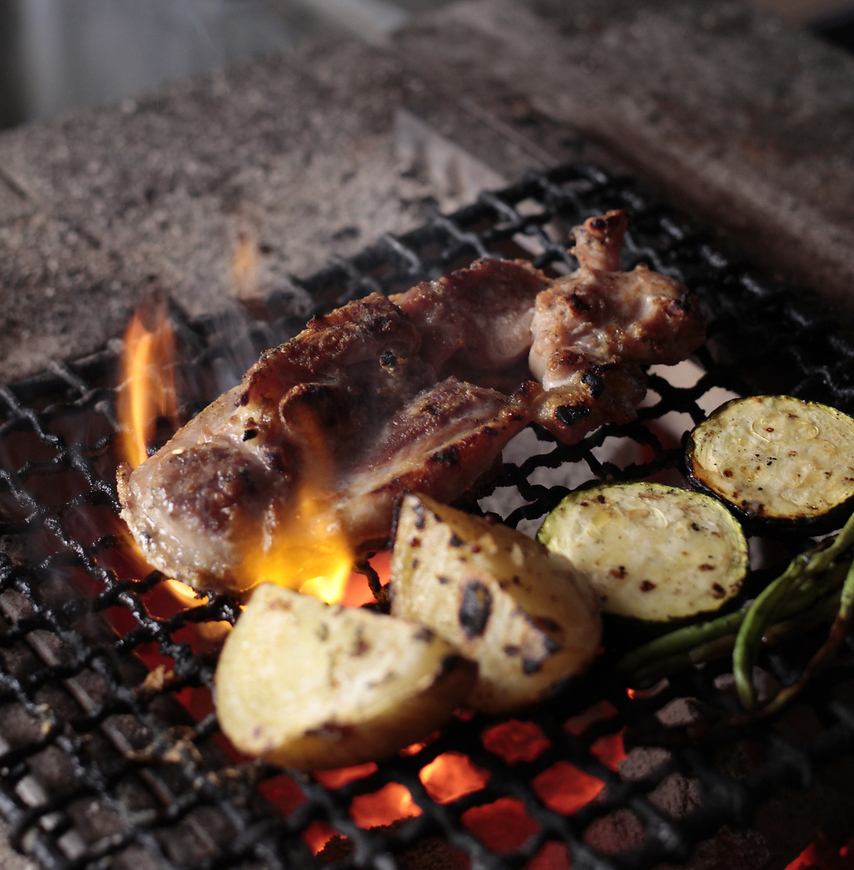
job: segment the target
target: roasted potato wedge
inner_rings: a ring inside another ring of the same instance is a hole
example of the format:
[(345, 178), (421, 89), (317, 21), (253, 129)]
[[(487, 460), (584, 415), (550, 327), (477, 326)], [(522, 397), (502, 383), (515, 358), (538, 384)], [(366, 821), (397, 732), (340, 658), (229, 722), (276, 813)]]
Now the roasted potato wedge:
[(392, 614), (424, 623), (479, 664), (478, 682), (468, 703), (476, 709), (493, 712), (513, 710), (543, 698), (561, 681), (584, 670), (596, 654), (601, 638), (601, 622), (593, 591), (576, 577), (566, 559), (551, 555), (545, 547), (514, 530), (450, 508), (424, 496), (407, 495), (402, 502), (398, 517), (392, 565)]
[(280, 765), (305, 770), (347, 766), (387, 756), (440, 726), (466, 698), (475, 681), (476, 665), (466, 660), (446, 642), (421, 625), (361, 609), (330, 606), (314, 598), (269, 584), (257, 589), (224, 646), (215, 677), (217, 714), (223, 731), (240, 751)]

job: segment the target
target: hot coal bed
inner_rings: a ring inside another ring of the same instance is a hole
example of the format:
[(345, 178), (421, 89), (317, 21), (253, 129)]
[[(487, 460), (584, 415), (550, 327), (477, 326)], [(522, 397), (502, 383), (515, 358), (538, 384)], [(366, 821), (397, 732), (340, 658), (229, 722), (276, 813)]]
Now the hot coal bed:
[[(786, 716), (754, 725), (728, 741), (659, 746), (663, 726), (681, 718), (736, 710), (726, 661), (689, 670), (649, 693), (630, 693), (614, 674), (613, 661), (627, 644), (623, 631), (606, 631), (606, 651), (593, 670), (550, 701), (511, 718), (459, 715), (444, 730), (393, 759), (335, 776), (288, 774), (238, 756), (219, 732), (210, 694), (219, 638), (240, 613), (237, 602), (221, 594), (182, 602), (166, 590), (164, 577), (141, 566), (118, 517), (115, 489), (117, 346), (81, 359), (51, 364), (45, 372), (0, 390), (0, 606), (4, 618), (0, 639), (0, 811), (10, 825), (12, 844), (48, 867), (430, 866), (632, 868), (688, 860), (699, 843), (728, 824), (749, 825), (758, 806), (782, 787), (808, 788), (826, 761), (850, 758), (854, 744), (854, 647), (849, 639), (834, 666), (820, 675), (800, 701), (811, 724), (806, 730), (788, 728)], [(681, 472), (681, 435), (731, 393), (784, 392), (854, 411), (854, 346), (807, 293), (794, 296), (724, 255), (690, 224), (645, 196), (632, 181), (577, 164), (539, 173), (405, 235), (392, 236), (300, 283), (319, 312), (375, 290), (395, 292), (485, 256), (527, 256), (546, 269), (573, 268), (564, 246), (569, 228), (590, 214), (625, 206), (632, 214), (626, 265), (642, 262), (681, 279), (700, 296), (711, 328), (687, 379), (656, 368), (637, 423), (605, 427), (574, 447), (559, 447), (544, 431), (527, 429), (474, 509), (502, 511), (506, 523), (530, 527), (584, 480), (673, 479)], [(173, 312), (180, 353), (175, 372), (184, 420), (232, 383), (259, 351), (296, 333), (307, 319), (284, 290), (251, 314), (212, 316), (190, 322)], [(792, 683), (820, 639), (808, 636), (764, 653), (761, 664), (770, 682)], [(461, 787), (438, 793), (422, 772), (437, 759), (454, 758), (472, 775)], [(396, 791), (408, 800), (404, 819), (372, 828), (370, 807)], [(782, 562), (806, 543), (792, 534), (763, 542)]]

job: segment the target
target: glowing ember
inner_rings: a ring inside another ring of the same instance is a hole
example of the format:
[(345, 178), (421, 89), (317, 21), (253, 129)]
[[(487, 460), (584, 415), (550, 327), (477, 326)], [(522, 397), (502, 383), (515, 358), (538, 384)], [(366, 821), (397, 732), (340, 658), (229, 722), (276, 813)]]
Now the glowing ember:
[(824, 834), (820, 834), (815, 842), (811, 843), (794, 861), (787, 865), (786, 870), (850, 870), (854, 865), (854, 836), (844, 844), (840, 846), (838, 842), (834, 843)]
[(575, 812), (592, 800), (600, 793), (604, 786), (602, 782), (580, 770), (567, 762), (558, 762), (534, 778), (534, 789), (545, 805), (556, 812), (569, 815)]
[[(576, 812), (599, 795), (605, 786), (602, 781), (567, 762), (558, 762), (539, 774), (534, 781), (535, 790), (543, 802), (554, 811), (569, 815)], [(620, 764), (626, 757), (622, 731), (604, 735), (591, 744), (590, 751), (601, 763), (613, 771), (618, 770)], [(566, 721), (564, 727), (570, 734), (581, 735), (592, 724), (612, 719), (618, 712), (609, 702), (600, 702)]]
[(335, 828), (325, 822), (315, 821), (303, 832), (303, 838), (311, 850), (315, 855), (322, 851), (329, 841), (340, 835)]
[[(349, 607), (359, 607), (365, 604), (374, 603), (375, 599), (365, 575), (353, 572), (348, 579), (341, 603)], [(390, 574), (390, 563), (391, 555), (390, 551), (383, 551), (373, 556), (370, 560), (370, 565), (379, 577), (381, 583), (386, 583)]]
[(467, 794), (478, 791), (484, 787), (489, 777), (488, 772), (475, 767), (467, 756), (452, 751), (438, 756), (420, 771), (419, 777), (431, 798), (439, 803), (449, 803)]
[[(466, 755), (450, 752), (438, 756), (421, 770), (419, 776), (431, 798), (439, 803), (449, 803), (465, 795), (483, 789), (490, 774), (474, 766)], [(367, 795), (361, 795), (355, 798), (351, 807), (354, 819), (358, 825), (365, 828), (386, 826), (402, 819), (420, 815), (421, 811), (406, 788), (399, 784), (391, 783), (378, 791)], [(329, 788), (337, 788), (369, 775), (378, 769), (375, 763), (370, 763), (349, 768), (314, 773), (316, 780)], [(415, 744), (407, 754), (413, 754), (424, 748), (422, 744)]]
[[(419, 777), (431, 799), (439, 803), (450, 803), (485, 787), (489, 779), (489, 772), (477, 767), (467, 756), (456, 752), (445, 752), (421, 769)], [(523, 842), (536, 827), (520, 803), (503, 799), (466, 812), (466, 824), (491, 848), (502, 850), (514, 848)], [(566, 762), (558, 762), (539, 775), (534, 782), (534, 787), (542, 801), (553, 810), (570, 815), (598, 796), (604, 786), (603, 782)], [(484, 746), (510, 763), (533, 761), (550, 743), (534, 723), (513, 720), (494, 726), (484, 733)], [(354, 799), (352, 810), (358, 813), (357, 823), (363, 827), (386, 826), (421, 812), (408, 790), (399, 784), (390, 784), (377, 792)], [(591, 753), (614, 771), (625, 757), (621, 732), (602, 736), (591, 745)], [(336, 788), (376, 771), (376, 765), (368, 764), (314, 775), (326, 787)], [(424, 749), (424, 744), (413, 744), (400, 754), (413, 755)], [(601, 718), (611, 710), (597, 709), (586, 715)], [(500, 828), (506, 822), (510, 827), (496, 834), (492, 826)]]
[(596, 740), (591, 746), (591, 752), (607, 767), (613, 771), (617, 771), (621, 762), (628, 758), (625, 751), (622, 731), (614, 734), (606, 735)]
[(568, 732), (576, 736), (582, 735), (588, 727), (596, 723), (608, 720), (616, 716), (618, 712), (614, 706), (607, 701), (600, 701), (587, 708), (580, 713), (573, 716), (566, 721), (564, 726)]
[(350, 814), (356, 824), (363, 828), (369, 828), (387, 825), (397, 820), (421, 815), (422, 811), (413, 799), (411, 793), (403, 785), (396, 783), (390, 783), (375, 793), (356, 796), (350, 805)]
[(332, 770), (324, 771), (319, 771), (314, 774), (316, 780), (328, 788), (339, 788), (353, 781), (366, 777), (377, 770), (377, 765), (373, 762), (369, 762), (360, 765)]
[(511, 720), (492, 727), (484, 733), (483, 740), (485, 747), (508, 763), (515, 763), (521, 761), (530, 762), (537, 758), (550, 744), (540, 728), (533, 723), (524, 721)]
[(819, 860), (816, 844), (811, 844), (793, 861), (787, 865), (786, 870), (809, 870), (809, 868), (819, 868), (818, 860)]
[(525, 870), (570, 870), (571, 866), (571, 862), (569, 852), (565, 845), (552, 841), (545, 843), (539, 851), (530, 862), (526, 865)]
[(124, 336), (124, 350), (122, 360), (122, 373), (124, 384), (118, 398), (118, 415), (123, 428), (122, 447), (125, 461), (134, 468), (146, 459), (148, 445), (152, 438), (158, 417), (166, 418), (175, 423), (177, 410), (173, 366), (175, 351), (174, 337), (165, 304), (158, 301), (145, 318), (141, 309), (134, 314)]
[(471, 808), (462, 815), (463, 824), (489, 849), (499, 852), (506, 852), (521, 847), (528, 838), (539, 830), (539, 826), (527, 812), (521, 800), (514, 798), (501, 798), (490, 804)]

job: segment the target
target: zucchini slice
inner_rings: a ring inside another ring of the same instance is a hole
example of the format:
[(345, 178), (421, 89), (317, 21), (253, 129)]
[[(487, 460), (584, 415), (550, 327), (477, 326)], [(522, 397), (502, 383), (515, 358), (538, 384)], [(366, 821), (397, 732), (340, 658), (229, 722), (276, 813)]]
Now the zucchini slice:
[(595, 589), (604, 613), (657, 622), (681, 619), (717, 609), (736, 595), (748, 570), (748, 545), (739, 523), (719, 501), (700, 493), (654, 483), (644, 482), (593, 486), (570, 494), (546, 517), (537, 538), (553, 551), (566, 557), (577, 573), (586, 578)]
[(787, 396), (764, 395), (733, 400), (724, 404), (695, 429), (688, 440), (686, 461), (691, 481), (732, 505), (735, 510), (746, 518), (788, 523), (800, 521), (811, 522), (843, 510), (854, 495), (854, 419), (832, 407)]

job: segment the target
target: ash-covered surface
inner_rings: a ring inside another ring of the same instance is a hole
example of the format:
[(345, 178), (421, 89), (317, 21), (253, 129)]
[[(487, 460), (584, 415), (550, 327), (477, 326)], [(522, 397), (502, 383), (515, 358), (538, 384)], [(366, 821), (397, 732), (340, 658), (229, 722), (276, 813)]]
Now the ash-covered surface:
[[(537, 737), (519, 758), (495, 735), (513, 722), (480, 716), (456, 719), (424, 748), (369, 769), (343, 786), (274, 772), (232, 756), (218, 731), (209, 693), (223, 623), (237, 619), (237, 603), (219, 595), (190, 610), (164, 604), (162, 578), (137, 563), (116, 517), (114, 415), (116, 353), (105, 351), (0, 390), (0, 529), (6, 554), (0, 557), (0, 606), (6, 622), (0, 637), (0, 811), (11, 824), (13, 844), (50, 866), (311, 866), (308, 832), (321, 822), (349, 841), (332, 840), (316, 861), (321, 865), (396, 867), (425, 840), (425, 860), (456, 860), (461, 850), (480, 867), (517, 867), (534, 856), (559, 861), (569, 847), (575, 867), (627, 868), (688, 859), (698, 846), (695, 867), (719, 866), (720, 853), (702, 842), (713, 834), (722, 840), (732, 867), (775, 861), (775, 827), (785, 823), (787, 850), (804, 846), (819, 826), (852, 824), (844, 783), (826, 777), (821, 762), (832, 759), (835, 771), (851, 770), (853, 648), (788, 715), (727, 742), (646, 752), (650, 726), (689, 720), (706, 708), (734, 709), (724, 663), (680, 676), (659, 694), (630, 700), (606, 660), (557, 698), (516, 716)], [(563, 247), (567, 229), (589, 214), (627, 205), (635, 213), (626, 257), (679, 276), (698, 292), (710, 317), (709, 341), (682, 379), (668, 369), (653, 372), (651, 395), (635, 425), (604, 428), (570, 449), (527, 431), (527, 447), (502, 469), (494, 484), (508, 522), (533, 523), (581, 480), (673, 474), (681, 453), (678, 429), (701, 419), (728, 390), (781, 389), (853, 409), (854, 350), (809, 297), (794, 298), (721, 255), (692, 225), (648, 199), (633, 183), (588, 167), (563, 167), (537, 176), (447, 218), (438, 216), (410, 235), (387, 239), (297, 285), (323, 308), (374, 289), (397, 290), (486, 254), (536, 255), (538, 264), (571, 266)], [(260, 348), (300, 328), (287, 294), (269, 299), (268, 319), (209, 318), (179, 327), (185, 356), (178, 369), (190, 406), (212, 397), (236, 376), (235, 347)], [(446, 752), (464, 753), (489, 776), (486, 785), (447, 803), (433, 801), (418, 772)], [(364, 831), (353, 821), (356, 805), (390, 783), (405, 784), (422, 815), (380, 830)], [(796, 646), (762, 659), (770, 681), (790, 680), (803, 657)], [(829, 797), (820, 818), (804, 811), (792, 819), (783, 786)], [(750, 822), (759, 806), (759, 828), (747, 836), (720, 826)], [(594, 783), (595, 799), (577, 801), (571, 796)], [(621, 733), (631, 751), (624, 761), (615, 750)], [(779, 804), (768, 818), (769, 795)], [(437, 837), (452, 846), (443, 855)]]
[(394, 108), (404, 102), (407, 85), (396, 66), (376, 52), (365, 64), (365, 49), (351, 40), (330, 39), (277, 59), (259, 62), (219, 76), (173, 86), (115, 108), (80, 112), (54, 122), (13, 131), (0, 136), (0, 283), (5, 297), (0, 319), (0, 377), (7, 380), (35, 370), (49, 360), (90, 351), (118, 332), (146, 293), (163, 291), (194, 314), (218, 310), (234, 295), (264, 295), (291, 289), (290, 275), (309, 274), (333, 254), (349, 255), (390, 227), (402, 232), (422, 222), (432, 204), (429, 188), (399, 165), (394, 148)]
[(423, 78), (450, 91), (456, 81), (471, 83), (474, 119), (501, 120), (501, 99), (513, 94), (533, 108), (528, 122), (508, 125), (515, 139), (541, 145), (559, 160), (560, 137), (539, 137), (536, 115), (541, 113), (556, 130), (578, 131), (588, 140), (605, 146), (638, 173), (658, 184), (669, 197), (727, 230), (735, 243), (785, 279), (816, 288), (854, 320), (854, 210), (848, 193), (854, 185), (854, 161), (850, 144), (854, 137), (854, 57), (829, 47), (745, 2), (716, 0), (698, 5), (671, 0), (649, 4), (620, 0), (592, 3), (581, 0), (464, 0), (413, 21), (396, 39), (397, 50)]
[[(661, 3), (456, 0), (435, 4), (407, 0), (400, 30), (388, 34), (383, 50), (341, 36), (303, 44), (287, 55), (189, 84), (175, 85), (116, 108), (81, 113), (0, 136), (0, 280), (5, 302), (0, 317), (0, 377), (7, 379), (39, 369), (49, 359), (89, 351), (114, 334), (146, 291), (161, 289), (195, 312), (216, 310), (230, 294), (288, 289), (290, 276), (310, 273), (330, 254), (348, 255), (388, 229), (401, 233), (422, 221), (436, 197), (458, 198), (483, 184), (472, 166), (481, 161), (498, 180), (531, 166), (590, 157), (592, 143), (603, 145), (693, 213), (729, 230), (732, 242), (786, 281), (815, 288), (851, 318), (854, 275), (854, 215), (851, 207), (854, 59), (734, 0), (706, 2), (701, 10), (675, 0)], [(400, 163), (395, 115), (409, 108), (462, 152), (441, 158), (441, 176), (414, 176), (418, 147)], [(234, 256), (244, 242), (255, 266), (234, 277)]]

